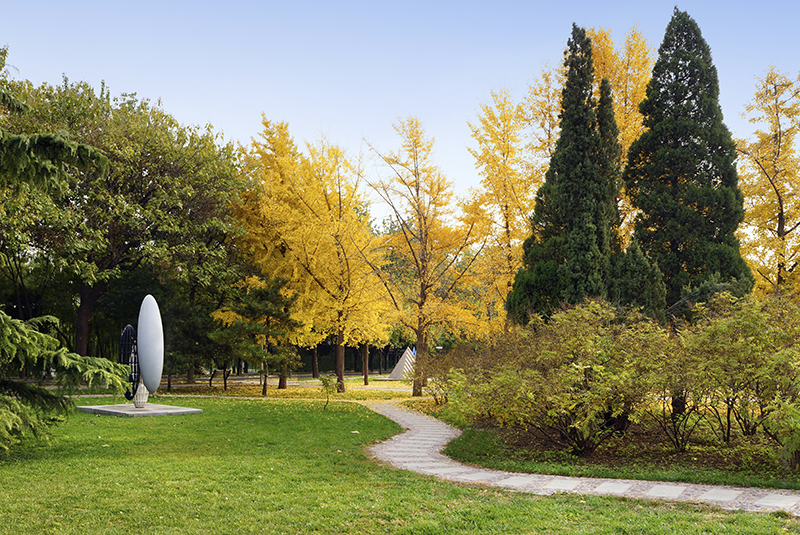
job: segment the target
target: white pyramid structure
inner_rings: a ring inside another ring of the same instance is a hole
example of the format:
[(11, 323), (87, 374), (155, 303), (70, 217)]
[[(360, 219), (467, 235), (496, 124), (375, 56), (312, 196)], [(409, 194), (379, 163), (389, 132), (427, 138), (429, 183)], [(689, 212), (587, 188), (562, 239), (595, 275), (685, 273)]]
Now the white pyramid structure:
[(389, 380), (394, 380), (398, 381), (403, 380), (411, 380), (413, 376), (415, 361), (415, 356), (410, 348), (406, 348), (400, 359), (397, 363), (388, 377)]

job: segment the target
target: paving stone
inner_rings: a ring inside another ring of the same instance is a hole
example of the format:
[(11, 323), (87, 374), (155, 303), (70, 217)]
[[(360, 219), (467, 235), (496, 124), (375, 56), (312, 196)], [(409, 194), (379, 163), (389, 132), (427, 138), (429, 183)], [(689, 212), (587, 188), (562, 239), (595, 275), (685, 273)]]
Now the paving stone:
[(667, 485), (660, 485), (660, 484), (652, 487), (647, 493), (647, 497), (675, 498), (679, 497), (686, 489), (687, 487), (683, 486)]
[(494, 483), (495, 486), (514, 487), (518, 488), (521, 487), (534, 486), (541, 482), (539, 479), (528, 476), (513, 476)]
[(451, 465), (439, 462), (427, 462), (425, 463), (401, 463), (404, 468), (409, 469), (430, 470), (440, 468), (446, 468)]
[(446, 468), (429, 470), (431, 474), (438, 475), (448, 475), (458, 473), (462, 473), (470, 470), (470, 468), (465, 466), (459, 467), (452, 467)]
[(572, 490), (576, 488), (581, 482), (581, 480), (577, 478), (568, 479), (564, 478), (556, 478), (544, 485), (544, 488), (548, 489), (557, 490)]
[(594, 489), (594, 492), (600, 494), (623, 494), (631, 488), (632, 484), (627, 483), (615, 482), (605, 482), (600, 485)]
[(502, 475), (504, 474), (491, 473), (487, 471), (482, 471), (460, 475), (456, 478), (465, 481), (483, 482), (487, 482), (498, 477), (498, 475)]
[(732, 501), (737, 499), (743, 492), (731, 489), (721, 488), (715, 488), (706, 492), (698, 498), (702, 500), (715, 501)]
[(778, 494), (768, 494), (768, 495), (754, 503), (758, 506), (771, 507), (784, 509), (788, 509), (800, 502), (800, 496), (793, 496)]

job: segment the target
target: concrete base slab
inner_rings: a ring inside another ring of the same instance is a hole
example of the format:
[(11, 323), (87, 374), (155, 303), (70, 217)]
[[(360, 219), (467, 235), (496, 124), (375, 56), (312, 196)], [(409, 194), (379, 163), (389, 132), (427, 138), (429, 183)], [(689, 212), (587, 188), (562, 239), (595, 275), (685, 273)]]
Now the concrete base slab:
[(202, 413), (202, 409), (198, 409), (157, 404), (147, 403), (143, 408), (137, 408), (132, 404), (105, 405), (99, 406), (79, 406), (75, 408), (80, 411), (95, 414), (108, 415), (122, 417), (137, 417), (154, 416), (177, 415), (193, 414)]

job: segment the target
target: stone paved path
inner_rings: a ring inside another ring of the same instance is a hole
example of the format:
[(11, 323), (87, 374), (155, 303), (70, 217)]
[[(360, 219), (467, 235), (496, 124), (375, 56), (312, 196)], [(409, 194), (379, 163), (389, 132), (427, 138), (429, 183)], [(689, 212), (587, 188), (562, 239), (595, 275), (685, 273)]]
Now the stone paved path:
[(800, 491), (765, 489), (632, 480), (570, 477), (515, 473), (469, 466), (446, 457), (440, 452), (448, 442), (460, 435), (460, 431), (436, 419), (401, 406), (397, 402), (371, 401), (363, 404), (400, 424), (406, 431), (372, 447), (370, 451), (378, 458), (396, 467), (456, 482), (480, 484), (511, 490), (543, 494), (562, 492), (622, 496), (634, 498), (703, 502), (734, 510), (759, 511), (783, 510), (800, 517)]

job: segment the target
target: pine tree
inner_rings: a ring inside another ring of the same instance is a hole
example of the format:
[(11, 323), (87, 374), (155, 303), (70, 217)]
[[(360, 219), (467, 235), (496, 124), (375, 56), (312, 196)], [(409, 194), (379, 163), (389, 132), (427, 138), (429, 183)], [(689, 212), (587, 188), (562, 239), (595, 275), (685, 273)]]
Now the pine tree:
[(286, 379), (288, 372), (300, 363), (297, 355), (286, 342), (290, 333), (302, 325), (292, 318), (292, 309), (297, 299), (296, 295), (284, 296), (289, 280), (277, 277), (269, 280), (249, 278), (244, 293), (227, 308), (214, 312), (214, 316), (223, 326), (208, 335), (211, 339), (230, 348), (229, 355), (235, 355), (250, 361), (261, 362), (264, 378), (262, 385), (262, 395), (266, 395), (267, 379), (270, 368), (277, 368), (280, 376), (279, 388), (286, 388)]
[(611, 250), (611, 238), (609, 234), (609, 194), (613, 188), (607, 183), (609, 173), (601, 154), (605, 154), (602, 145), (593, 93), (593, 71), (591, 43), (583, 29), (573, 25), (566, 58), (567, 77), (562, 95), (561, 130), (544, 183), (537, 193), (535, 209), (532, 217), (533, 235), (524, 243), (524, 265), (515, 278), (514, 286), (507, 300), (507, 309), (514, 321), (526, 323), (531, 312), (547, 314), (561, 302), (576, 303), (588, 297), (605, 297)]
[(739, 251), (739, 244), (734, 234), (743, 217), (743, 200), (734, 163), (736, 155), (731, 135), (723, 123), (721, 110), (718, 102), (719, 90), (716, 70), (712, 63), (711, 52), (696, 23), (689, 15), (676, 9), (666, 31), (647, 91), (647, 95), (640, 108), (646, 130), (630, 148), (624, 182), (633, 205), (641, 211), (636, 220), (634, 234), (644, 252), (662, 270), (667, 286), (667, 304), (680, 301), (682, 288), (699, 285), (717, 273), (725, 282), (734, 279), (752, 281), (752, 276)]

